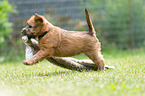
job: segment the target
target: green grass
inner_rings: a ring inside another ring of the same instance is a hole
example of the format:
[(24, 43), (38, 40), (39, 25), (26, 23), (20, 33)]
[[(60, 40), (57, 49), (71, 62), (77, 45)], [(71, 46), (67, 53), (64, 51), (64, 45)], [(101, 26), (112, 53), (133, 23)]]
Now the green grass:
[[(144, 92), (145, 86), (145, 51), (143, 50), (138, 50), (133, 52), (127, 51), (120, 51), (114, 50), (110, 51), (104, 51), (103, 54), (106, 61), (106, 64), (115, 66), (117, 68), (113, 69), (107, 70), (103, 72), (89, 71), (90, 72), (84, 71), (82, 72), (72, 71), (55, 66), (45, 61), (33, 66), (26, 66), (21, 63), (22, 62), (12, 63), (14, 62), (4, 63), (0, 64), (0, 96), (2, 95), (3, 96), (2, 93), (6, 96), (145, 96), (145, 90)], [(80, 55), (82, 56), (78, 56), (74, 57), (79, 59), (86, 58), (84, 55)]]

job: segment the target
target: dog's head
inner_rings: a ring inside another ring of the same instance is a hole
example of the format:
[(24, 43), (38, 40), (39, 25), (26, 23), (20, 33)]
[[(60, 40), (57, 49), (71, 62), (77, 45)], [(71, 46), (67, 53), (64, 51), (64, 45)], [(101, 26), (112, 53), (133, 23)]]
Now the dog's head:
[(36, 14), (32, 16), (27, 22), (27, 26), (24, 28), (23, 28), (21, 32), (22, 32), (22, 35), (27, 35), (29, 39), (30, 38), (34, 38), (41, 35), (47, 31), (50, 30), (53, 25), (46, 20), (43, 16), (39, 15), (36, 13), (34, 13)]

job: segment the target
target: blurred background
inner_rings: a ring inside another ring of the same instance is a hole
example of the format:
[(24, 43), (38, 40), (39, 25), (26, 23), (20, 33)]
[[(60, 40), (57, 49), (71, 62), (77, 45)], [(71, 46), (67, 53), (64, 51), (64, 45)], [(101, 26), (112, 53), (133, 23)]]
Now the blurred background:
[(0, 62), (6, 61), (9, 60), (18, 60), (22, 58), (24, 59), (25, 46), (22, 41), (21, 38), (21, 29), (26, 26), (26, 22), (30, 17), (36, 13), (37, 13), (46, 17), (52, 24), (68, 30), (87, 30), (88, 28), (86, 23), (84, 9), (86, 8), (88, 9), (96, 31), (96, 34), (102, 44), (102, 50), (112, 50), (116, 49), (127, 50), (131, 50), (139, 48), (143, 48), (145, 45), (145, 10), (145, 0), (0, 0)]

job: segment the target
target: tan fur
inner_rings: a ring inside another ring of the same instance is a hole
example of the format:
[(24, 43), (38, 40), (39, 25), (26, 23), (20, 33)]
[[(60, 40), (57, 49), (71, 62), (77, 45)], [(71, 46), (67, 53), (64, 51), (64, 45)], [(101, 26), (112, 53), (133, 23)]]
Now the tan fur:
[[(36, 14), (30, 18), (27, 22), (28, 24), (28, 26), (22, 30), (22, 33), (26, 35), (28, 34), (31, 37), (37, 37), (38, 39), (38, 45), (40, 49), (30, 60), (24, 60), (23, 63), (27, 65), (31, 65), (36, 63), (48, 57), (53, 57), (51, 56), (60, 57), (68, 57), (77, 55), (81, 53), (83, 53), (87, 56), (98, 66), (98, 70), (104, 70), (105, 63), (104, 62), (103, 56), (102, 56), (100, 51), (101, 49), (101, 44), (97, 38), (96, 38), (94, 29), (90, 29), (94, 27), (93, 26), (91, 22), (90, 24), (91, 20), (88, 12), (86, 9), (85, 14), (86, 12), (86, 17), (89, 28), (89, 32), (72, 31), (68, 31), (55, 26), (48, 22), (43, 16)], [(43, 37), (39, 38), (39, 36), (40, 36), (46, 32), (47, 30), (47, 32)], [(32, 28), (28, 28), (31, 24)]]

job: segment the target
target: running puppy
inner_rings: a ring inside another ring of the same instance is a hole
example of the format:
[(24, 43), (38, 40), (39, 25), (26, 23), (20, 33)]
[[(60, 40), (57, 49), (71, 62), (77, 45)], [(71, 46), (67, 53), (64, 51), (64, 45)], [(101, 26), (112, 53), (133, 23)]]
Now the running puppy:
[(85, 32), (77, 31), (70, 31), (62, 29), (53, 25), (49, 22), (42, 16), (37, 14), (33, 15), (27, 22), (28, 25), (24, 28), (22, 30), (22, 34), (28, 36), (28, 38), (38, 38), (38, 45), (40, 49), (31, 59), (27, 60), (23, 60), (23, 63), (26, 65), (32, 65), (48, 57), (68, 57), (80, 54), (80, 53), (84, 53), (87, 56), (98, 66), (98, 70), (104, 70), (105, 63), (103, 57), (103, 56), (101, 53), (101, 44), (97, 38), (96, 37), (94, 28), (88, 12), (86, 8), (85, 11), (85, 13), (87, 22), (89, 29), (90, 30)]

